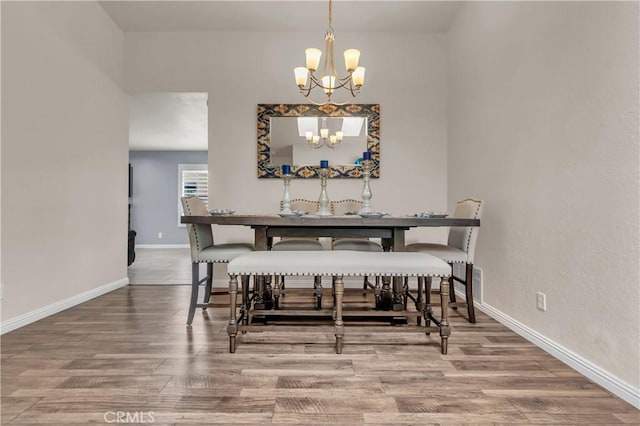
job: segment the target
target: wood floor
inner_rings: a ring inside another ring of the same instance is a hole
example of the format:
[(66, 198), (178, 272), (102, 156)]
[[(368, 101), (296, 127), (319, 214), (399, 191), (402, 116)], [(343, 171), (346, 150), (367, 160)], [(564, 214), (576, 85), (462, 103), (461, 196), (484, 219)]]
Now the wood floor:
[(439, 336), (404, 332), (398, 326), (393, 334), (379, 333), (379, 327), (346, 327), (343, 355), (335, 355), (332, 328), (318, 329), (308, 326), (295, 333), (275, 332), (251, 333), (239, 336), (236, 354), (229, 354), (226, 327), (228, 312), (223, 296), (218, 298), (220, 306), (197, 312), (192, 328), (185, 326), (188, 286), (129, 286), (2, 336), (1, 392), (2, 424), (82, 424), (115, 422), (117, 415), (130, 423), (177, 424), (399, 424), (406, 425), (478, 423), (485, 424), (640, 424), (640, 412), (480, 312), (477, 324), (470, 324), (458, 313), (451, 314), (452, 331), (448, 355), (440, 355)]

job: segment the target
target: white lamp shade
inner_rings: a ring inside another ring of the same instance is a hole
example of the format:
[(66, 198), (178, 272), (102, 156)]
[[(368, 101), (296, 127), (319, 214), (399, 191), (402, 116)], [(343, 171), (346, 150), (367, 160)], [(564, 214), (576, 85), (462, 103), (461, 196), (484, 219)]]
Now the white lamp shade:
[(335, 136), (337, 140), (338, 141), (342, 141), (344, 137), (344, 132), (340, 130), (341, 131), (336, 131)]
[(327, 75), (321, 78), (323, 88), (325, 93), (328, 94), (332, 94), (335, 87), (335, 80), (336, 80), (335, 76), (329, 75)]
[(313, 137), (313, 132), (311, 131), (306, 131), (305, 134), (305, 139), (308, 141), (312, 141)]
[(329, 140), (331, 144), (335, 144), (337, 143), (337, 139), (336, 135), (331, 135), (329, 138)]
[(355, 70), (358, 66), (359, 59), (360, 55), (360, 51), (356, 49), (348, 49), (344, 51), (345, 64), (347, 72), (351, 72)]
[(294, 70), (295, 77), (296, 83), (299, 86), (305, 86), (307, 82), (308, 75), (308, 71), (306, 68), (302, 67), (296, 67)]
[(320, 137), (318, 135), (314, 135), (312, 141), (313, 144), (318, 144), (320, 140)]
[(313, 48), (309, 48), (305, 50), (306, 56), (306, 68), (312, 72), (318, 69), (318, 67), (322, 53), (319, 49)]
[(358, 86), (362, 86), (364, 83), (365, 72), (365, 68), (360, 66), (353, 71), (352, 77), (354, 85)]
[(327, 128), (321, 128), (320, 131), (320, 136), (324, 139), (326, 139), (327, 138), (329, 133), (329, 129)]

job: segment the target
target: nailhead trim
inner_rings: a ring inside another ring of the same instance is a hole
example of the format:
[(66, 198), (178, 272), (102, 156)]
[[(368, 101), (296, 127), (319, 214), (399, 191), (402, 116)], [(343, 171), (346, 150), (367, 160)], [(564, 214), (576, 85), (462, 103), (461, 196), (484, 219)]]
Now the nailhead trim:
[[(187, 225), (191, 227), (191, 232), (193, 233), (196, 244), (196, 248), (198, 252), (198, 254), (201, 250), (200, 246), (200, 242), (198, 238), (198, 233), (197, 233), (195, 228), (195, 224), (189, 224)], [(190, 202), (193, 197), (191, 196), (185, 198), (186, 203), (186, 209), (189, 216), (193, 215), (192, 214), (192, 211)]]
[[(476, 210), (474, 214), (473, 219), (477, 219), (477, 218), (482, 201), (470, 198), (457, 202), (457, 204), (462, 204), (468, 201), (470, 201), (476, 203)], [(470, 243), (471, 237), (476, 227), (468, 227), (471, 228), (469, 234), (467, 241), (465, 252), (468, 255), (470, 247)], [(467, 263), (465, 262), (450, 262), (453, 263)]]
[[(334, 272), (330, 273), (326, 272), (319, 273), (315, 272), (294, 273), (280, 270), (276, 271), (271, 271), (249, 272), (243, 272), (237, 271), (233, 273), (229, 273), (229, 276), (246, 275), (275, 275), (298, 276), (318, 276), (316, 275), (334, 276), (341, 275), (347, 277), (355, 277), (370, 276), (372, 275), (371, 271), (359, 273), (342, 273)], [(450, 277), (452, 274), (413, 273), (409, 274), (394, 272), (384, 272), (374, 274), (380, 276), (403, 277)]]

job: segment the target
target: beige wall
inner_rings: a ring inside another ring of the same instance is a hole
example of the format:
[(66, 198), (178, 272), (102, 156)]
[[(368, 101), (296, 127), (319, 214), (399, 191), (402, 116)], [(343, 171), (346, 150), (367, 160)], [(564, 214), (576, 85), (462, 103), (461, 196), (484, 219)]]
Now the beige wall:
[[(628, 384), (637, 395), (640, 381), (639, 364), (640, 308), (639, 263), (638, 3), (544, 2), (472, 2), (462, 7), (449, 34), (450, 81), (449, 128), (449, 201), (472, 195), (487, 200), (476, 261), (484, 270), (484, 302)], [(535, 309), (537, 291), (547, 293), (547, 313)]]
[[(256, 104), (261, 103), (306, 103), (298, 92), (293, 76), (293, 68), (304, 63), (304, 48), (312, 46), (323, 47), (323, 33), (274, 33), (196, 32), (191, 33), (125, 33), (126, 86), (131, 93), (161, 91), (205, 91), (209, 93), (209, 143), (210, 197), (212, 207), (232, 208), (240, 212), (277, 212), (282, 194), (282, 180), (256, 178)], [(400, 214), (446, 208), (446, 55), (443, 35), (417, 34), (343, 34), (338, 31), (336, 41), (337, 59), (341, 62), (342, 50), (355, 46), (362, 50), (361, 63), (367, 67), (367, 82), (356, 102), (381, 104), (381, 133), (382, 177), (372, 182), (374, 209)], [(330, 180), (328, 188), (330, 199), (360, 198), (362, 180)], [(320, 191), (319, 180), (293, 180), (291, 188), (291, 197), (317, 199)], [(249, 229), (232, 230), (222, 227), (215, 232), (217, 240), (253, 239)], [(441, 239), (443, 230), (421, 232)], [(409, 238), (418, 238), (418, 233), (414, 232)]]
[(1, 255), (4, 296), (2, 303), (2, 322), (104, 286), (126, 279), (128, 107), (127, 97), (122, 90), (123, 34), (98, 4), (90, 2), (2, 2), (2, 251)]

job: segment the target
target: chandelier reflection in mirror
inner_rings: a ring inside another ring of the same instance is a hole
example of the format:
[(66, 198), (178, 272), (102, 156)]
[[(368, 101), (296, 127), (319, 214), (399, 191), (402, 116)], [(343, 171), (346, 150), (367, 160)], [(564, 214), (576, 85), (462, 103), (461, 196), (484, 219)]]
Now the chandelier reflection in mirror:
[(330, 130), (327, 125), (327, 121), (326, 117), (322, 117), (321, 120), (322, 121), (319, 133), (318, 135), (317, 130), (305, 130), (304, 134), (306, 140), (312, 148), (316, 149), (321, 147), (326, 146), (332, 149), (336, 147), (344, 138), (344, 134), (343, 130), (337, 130), (334, 134), (330, 134)]
[[(322, 53), (319, 49), (313, 48), (306, 49), (306, 67), (298, 67), (294, 69), (295, 79), (301, 93), (316, 105), (324, 105), (328, 104), (343, 105), (350, 101), (338, 102), (334, 101), (332, 97), (336, 91), (343, 89), (354, 98), (364, 83), (365, 67), (358, 66), (360, 51), (356, 49), (348, 49), (344, 51), (345, 64), (347, 75), (342, 78), (338, 76), (335, 65), (333, 47), (335, 35), (332, 25), (332, 0), (329, 0), (329, 11), (328, 16), (329, 26), (325, 36), (326, 44), (325, 55), (321, 73), (319, 78), (315, 73), (318, 69)], [(310, 97), (315, 89), (322, 90), (327, 98), (322, 102), (316, 102)]]
[(299, 136), (304, 138), (312, 148), (316, 149), (324, 146), (333, 149), (341, 143), (346, 136), (353, 137), (359, 137), (362, 131), (364, 122), (364, 118), (360, 117), (340, 117), (342, 118), (332, 117), (330, 123), (327, 122), (327, 117), (297, 117), (298, 132)]

